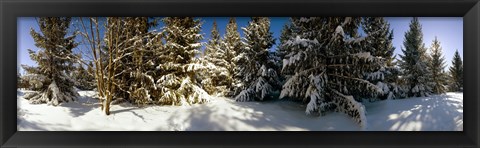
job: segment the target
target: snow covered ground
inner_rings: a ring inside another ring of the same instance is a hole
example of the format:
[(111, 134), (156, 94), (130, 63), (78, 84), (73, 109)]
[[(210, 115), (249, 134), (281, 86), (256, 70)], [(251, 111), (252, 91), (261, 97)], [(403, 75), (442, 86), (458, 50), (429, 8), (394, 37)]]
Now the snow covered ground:
[[(305, 105), (285, 100), (276, 100), (260, 102), (237, 102), (229, 98), (214, 98), (210, 103), (187, 106), (151, 106), (139, 108), (127, 103), (112, 105), (110, 117), (101, 112), (99, 101), (90, 97), (95, 93), (91, 91), (78, 91), (81, 96), (76, 102), (65, 103), (56, 107), (44, 104), (35, 105), (31, 104), (22, 97), (26, 91), (18, 90), (17, 95), (18, 116), (17, 121), (17, 127), (19, 131), (166, 131), (247, 131), (321, 131), (325, 130), (346, 131), (357, 131), (363, 129), (345, 114), (335, 112), (319, 117), (305, 115)], [(428, 97), (381, 101), (372, 103), (365, 103), (368, 121), (366, 130), (379, 131), (463, 131), (463, 93), (446, 93), (448, 94)]]

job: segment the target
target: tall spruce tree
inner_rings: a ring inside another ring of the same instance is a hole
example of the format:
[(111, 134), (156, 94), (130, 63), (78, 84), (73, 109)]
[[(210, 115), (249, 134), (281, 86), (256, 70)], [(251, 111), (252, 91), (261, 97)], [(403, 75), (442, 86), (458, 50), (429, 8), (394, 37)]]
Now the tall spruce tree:
[(428, 62), (429, 58), (426, 52), (426, 48), (424, 47), (423, 38), (422, 28), (418, 18), (414, 17), (410, 23), (410, 28), (405, 34), (404, 43), (403, 41), (404, 49), (402, 48), (403, 55), (400, 55), (401, 60), (399, 64), (402, 70), (401, 79), (403, 79), (405, 84), (403, 84), (407, 92), (408, 97), (416, 97), (427, 96), (431, 94), (431, 74), (430, 70), (428, 66)]
[(225, 59), (229, 65), (224, 68), (226, 68), (229, 76), (230, 77), (226, 80), (228, 84), (227, 86), (228, 92), (224, 95), (229, 96), (234, 96), (232, 95), (237, 94), (242, 90), (238, 89), (237, 90), (236, 84), (239, 84), (240, 80), (239, 77), (235, 77), (235, 73), (238, 71), (238, 67), (236, 65), (237, 61), (234, 60), (235, 56), (240, 52), (243, 47), (243, 45), (241, 41), (240, 34), (238, 31), (238, 28), (235, 17), (231, 17), (226, 27), (226, 31), (224, 36), (223, 39), (220, 44), (221, 48), (225, 51)]
[(156, 83), (158, 91), (157, 98), (155, 103), (160, 104), (183, 105), (198, 103), (203, 103), (209, 101), (209, 95), (200, 87), (200, 83), (196, 79), (195, 74), (205, 68), (195, 56), (199, 53), (201, 45), (200, 40), (204, 37), (200, 34), (201, 28), (200, 20), (189, 17), (167, 17), (162, 19), (165, 25), (163, 35), (165, 40), (162, 48), (160, 60), (161, 61), (157, 66), (157, 73), (159, 77), (156, 79)]
[(431, 71), (433, 84), (432, 85), (432, 89), (433, 93), (438, 94), (445, 93), (447, 89), (445, 85), (447, 80), (448, 80), (446, 73), (444, 72), (445, 66), (445, 59), (443, 56), (442, 49), (440, 43), (437, 38), (438, 37), (435, 37), (430, 48), (431, 49), (430, 56), (431, 60), (429, 62), (429, 68)]
[(452, 60), (452, 65), (449, 69), (450, 77), (450, 82), (449, 89), (450, 91), (463, 92), (463, 63), (458, 51), (457, 49)]
[(269, 58), (269, 50), (273, 45), (275, 41), (272, 32), (270, 32), (270, 20), (266, 17), (252, 17), (247, 27), (242, 29), (244, 32), (245, 37), (243, 42), (245, 47), (239, 52), (235, 58), (237, 62), (238, 72), (236, 75), (240, 80), (239, 87), (241, 91), (235, 98), (236, 101), (240, 101), (263, 100), (274, 91), (278, 87), (278, 77), (273, 64)]
[[(379, 99), (390, 99), (397, 98), (403, 96), (403, 92), (400, 88), (397, 83), (398, 73), (399, 75), (399, 69), (396, 65), (394, 53), (395, 47), (393, 47), (393, 30), (390, 29), (390, 24), (382, 17), (364, 17), (361, 24), (366, 36), (371, 36), (367, 40), (367, 47), (365, 51), (370, 52), (372, 56), (383, 58), (385, 61), (383, 66), (379, 69), (373, 69), (373, 71), (366, 74), (367, 79), (382, 89), (382, 93), (378, 95), (378, 98)], [(373, 99), (377, 98), (372, 96), (363, 96), (365, 97)]]
[(373, 69), (379, 69), (386, 64), (384, 60), (378, 57), (372, 56), (368, 49), (368, 43), (374, 35), (363, 37), (358, 37), (357, 31), (361, 20), (360, 18), (340, 17), (293, 17), (292, 24), (295, 29), (294, 36), (291, 36), (284, 46), (288, 47), (290, 51), (283, 60), (283, 65), (282, 72), (292, 75), (283, 86), (280, 97), (290, 97), (308, 102), (306, 110), (306, 114), (318, 114), (322, 115), (329, 111), (335, 111), (342, 112), (350, 116), (363, 127), (366, 127), (366, 122), (365, 107), (359, 102), (363, 99), (356, 97), (359, 94), (374, 96), (383, 92), (378, 86), (368, 81), (364, 77), (365, 74)]
[(290, 21), (287, 21), (289, 22), (285, 24), (282, 29), (281, 32), (279, 39), (279, 45), (277, 47), (277, 55), (282, 59), (284, 59), (286, 53), (288, 53), (289, 49), (286, 45), (285, 43), (287, 42), (289, 38), (293, 36), (293, 30), (291, 23), (290, 25)]
[(211, 68), (205, 69), (204, 73), (206, 77), (202, 81), (203, 86), (206, 91), (210, 94), (214, 94), (223, 96), (229, 92), (228, 88), (231, 83), (232, 76), (230, 74), (227, 68), (231, 65), (226, 58), (226, 50), (220, 46), (222, 41), (218, 30), (216, 21), (214, 21), (211, 33), (210, 39), (205, 47), (204, 58), (208, 64), (211, 64)]
[(294, 32), (291, 23), (291, 19), (289, 19), (289, 21), (283, 26), (279, 39), (279, 43), (277, 46), (276, 55), (280, 61), (276, 62), (280, 65), (277, 66), (279, 67), (277, 73), (281, 74), (280, 76), (280, 80), (283, 86), (284, 80), (290, 78), (291, 75), (284, 75), (286, 74), (282, 72), (281, 68), (283, 64), (282, 61), (287, 55), (290, 51), (286, 43), (289, 39), (291, 37), (295, 35), (291, 34)]
[(29, 100), (29, 102), (34, 104), (43, 103), (51, 104), (55, 106), (63, 102), (73, 101), (78, 96), (77, 92), (73, 89), (74, 81), (67, 74), (74, 70), (73, 62), (76, 58), (72, 53), (72, 49), (78, 45), (74, 41), (76, 33), (72, 35), (68, 35), (68, 29), (70, 25), (71, 19), (70, 17), (41, 17), (37, 19), (40, 30), (40, 33), (32, 29), (30, 33), (35, 41), (35, 46), (41, 49), (37, 52), (35, 52), (29, 49), (30, 58), (38, 64), (38, 67), (22, 65), (23, 67), (30, 77), (35, 77), (38, 92), (27, 93), (24, 98)]

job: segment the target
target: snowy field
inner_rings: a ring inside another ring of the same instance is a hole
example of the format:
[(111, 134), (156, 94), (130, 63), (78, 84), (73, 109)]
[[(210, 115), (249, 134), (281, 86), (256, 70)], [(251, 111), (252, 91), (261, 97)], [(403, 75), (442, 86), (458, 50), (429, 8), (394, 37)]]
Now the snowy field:
[(44, 104), (32, 105), (22, 97), (26, 91), (18, 90), (17, 95), (17, 127), (19, 131), (325, 131), (357, 131), (361, 130), (382, 131), (463, 131), (463, 93), (450, 93), (428, 97), (381, 101), (372, 103), (364, 103), (367, 111), (367, 128), (363, 129), (349, 117), (341, 113), (332, 112), (320, 117), (305, 116), (305, 105), (285, 100), (279, 100), (259, 102), (236, 102), (232, 99), (226, 98), (214, 98), (210, 103), (187, 106), (151, 106), (139, 108), (127, 103), (112, 105), (110, 117), (101, 112), (98, 100), (91, 98), (94, 92), (90, 91), (78, 91), (81, 96), (76, 102), (65, 103), (55, 107)]

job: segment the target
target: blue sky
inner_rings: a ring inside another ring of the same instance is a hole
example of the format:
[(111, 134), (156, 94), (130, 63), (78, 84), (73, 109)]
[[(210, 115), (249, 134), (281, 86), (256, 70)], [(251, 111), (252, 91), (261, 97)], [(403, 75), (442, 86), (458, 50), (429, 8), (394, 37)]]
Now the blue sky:
[[(430, 48), (433, 40), (436, 36), (439, 41), (442, 48), (443, 54), (446, 60), (446, 69), (451, 65), (451, 61), (456, 49), (459, 53), (463, 60), (463, 17), (420, 17), (419, 20), (422, 26), (423, 38), (423, 42), (425, 43), (425, 47)], [(402, 54), (400, 47), (403, 47), (403, 42), (405, 33), (409, 28), (409, 24), (412, 18), (406, 17), (387, 17), (386, 19), (390, 24), (394, 32), (394, 36), (393, 43), (395, 47), (395, 55)], [(397, 55), (397, 60), (399, 57)]]
[[(425, 47), (430, 47), (433, 40), (436, 35), (440, 42), (446, 61), (447, 69), (451, 64), (451, 60), (453, 57), (455, 51), (457, 48), (462, 58), (463, 58), (463, 17), (421, 17), (419, 18), (423, 31), (423, 40), (425, 44)], [(36, 65), (36, 63), (29, 58), (27, 49), (37, 50), (39, 48), (35, 47), (33, 39), (30, 34), (30, 28), (32, 28), (38, 32), (39, 28), (34, 17), (22, 17), (17, 19), (17, 51), (18, 55), (17, 68), (22, 64), (31, 65)], [(409, 28), (409, 24), (412, 18), (410, 17), (387, 17), (386, 20), (390, 23), (391, 27), (394, 31), (394, 35), (393, 44), (395, 48), (395, 54), (402, 54), (401, 49), (403, 46), (404, 34)], [(210, 33), (212, 26), (213, 20), (217, 21), (217, 25), (221, 36), (225, 33), (225, 29), (229, 19), (228, 17), (206, 17), (201, 18), (203, 22), (202, 29), (202, 33), (204, 36), (204, 43), (210, 38)], [(271, 17), (271, 26), (270, 30), (272, 31), (275, 38), (279, 37), (284, 24), (288, 22), (288, 17)], [(246, 27), (250, 18), (248, 17), (237, 17), (238, 30), (243, 37), (243, 33), (240, 28), (242, 27)], [(156, 29), (157, 29), (163, 25), (161, 23)], [(80, 45), (79, 48), (83, 48), (85, 47)], [(277, 46), (272, 47), (273, 51)], [(276, 39), (276, 43), (279, 43), (278, 39)], [(19, 72), (23, 73), (22, 68)], [(80, 41), (79, 37), (77, 40)]]

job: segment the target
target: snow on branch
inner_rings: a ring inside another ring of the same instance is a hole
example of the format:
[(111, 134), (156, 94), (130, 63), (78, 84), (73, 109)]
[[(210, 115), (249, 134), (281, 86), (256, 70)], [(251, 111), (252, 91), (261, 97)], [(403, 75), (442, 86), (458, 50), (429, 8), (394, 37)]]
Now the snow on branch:
[(365, 129), (367, 128), (367, 124), (366, 111), (364, 105), (363, 105), (355, 100), (352, 96), (348, 96), (341, 93), (335, 90), (332, 90), (333, 94), (333, 97), (338, 101), (337, 106), (337, 110), (346, 114), (354, 118), (355, 121), (359, 123), (362, 128)]
[(282, 70), (285, 70), (285, 68), (291, 65), (295, 64), (301, 60), (304, 60), (304, 53), (303, 51), (299, 51), (298, 53), (292, 56), (288, 57), (288, 59), (283, 59), (283, 63)]
[(345, 37), (345, 34), (342, 26), (337, 26), (337, 28), (335, 30), (335, 35), (333, 36), (339, 35), (343, 37), (344, 35)]
[(355, 57), (362, 59), (364, 59), (369, 62), (370, 62), (372, 61), (376, 58), (369, 53), (371, 52), (362, 52), (354, 54)]
[(255, 91), (253, 89), (249, 88), (247, 89), (246, 89), (240, 92), (235, 98), (236, 101), (241, 102), (251, 101), (253, 100), (255, 95)]

